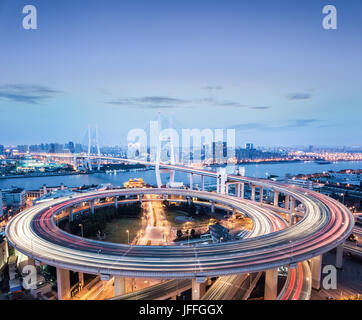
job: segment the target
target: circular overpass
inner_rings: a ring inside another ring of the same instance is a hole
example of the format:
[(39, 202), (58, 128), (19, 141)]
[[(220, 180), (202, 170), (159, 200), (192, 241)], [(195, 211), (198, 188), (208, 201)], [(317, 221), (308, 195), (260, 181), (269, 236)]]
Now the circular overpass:
[[(295, 264), (326, 252), (342, 243), (352, 231), (354, 222), (353, 217), (347, 208), (335, 200), (315, 192), (262, 180), (233, 177), (237, 180), (288, 194), (305, 206), (305, 214), (301, 221), (290, 227), (283, 229), (283, 220), (271, 211), (254, 204), (250, 201), (231, 196), (208, 192), (179, 189), (129, 189), (102, 191), (84, 194), (68, 199), (64, 198), (41, 204), (26, 210), (15, 217), (7, 224), (6, 233), (8, 240), (17, 250), (38, 261), (54, 266), (81, 272), (114, 276), (163, 278), (167, 279), (182, 278), (209, 277), (260, 271), (291, 264)], [(140, 246), (111, 243), (82, 238), (65, 232), (56, 226), (55, 215), (61, 211), (82, 202), (108, 197), (114, 197), (138, 194), (151, 194), (190, 197), (222, 204), (243, 212), (254, 221), (253, 237), (247, 239), (204, 245), (182, 246)]]

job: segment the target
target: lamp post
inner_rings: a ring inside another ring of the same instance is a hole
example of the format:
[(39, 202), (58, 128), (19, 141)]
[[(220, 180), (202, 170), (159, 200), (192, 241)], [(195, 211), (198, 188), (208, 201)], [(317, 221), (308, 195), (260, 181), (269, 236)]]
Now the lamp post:
[(128, 237), (128, 245), (129, 243), (129, 230), (126, 230)]
[(79, 224), (79, 226), (81, 229), (81, 237), (84, 237), (83, 232), (83, 224)]

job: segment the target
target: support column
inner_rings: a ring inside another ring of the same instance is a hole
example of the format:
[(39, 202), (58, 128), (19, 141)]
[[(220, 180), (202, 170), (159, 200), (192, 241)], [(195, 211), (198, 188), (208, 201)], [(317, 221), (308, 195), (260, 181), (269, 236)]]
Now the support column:
[(310, 265), (312, 276), (312, 288), (318, 290), (320, 289), (321, 274), (322, 260), (322, 255), (314, 257), (311, 260)]
[(227, 177), (226, 168), (219, 168), (217, 171), (217, 193), (226, 194), (226, 189)]
[(190, 189), (193, 190), (193, 175), (191, 172), (189, 175), (190, 187)]
[(225, 183), (225, 187), (224, 191), (225, 189), (225, 194), (229, 194), (229, 184), (227, 183)]
[(251, 188), (252, 189), (251, 198), (252, 201), (255, 201), (255, 194), (256, 186), (252, 185)]
[(291, 196), (290, 211), (292, 214), (295, 210), (295, 199), (292, 197)]
[(206, 279), (204, 278), (193, 278), (192, 281), (192, 300), (199, 300), (203, 297), (206, 292)]
[(139, 194), (138, 198), (140, 203), (142, 204), (143, 199), (143, 195), (141, 194)]
[(243, 183), (236, 183), (235, 188), (236, 192), (236, 196), (243, 199), (244, 197), (245, 184)]
[(285, 201), (284, 208), (288, 210), (289, 210), (290, 204), (290, 197), (289, 195), (285, 195)]
[(294, 224), (295, 217), (293, 213), (291, 212), (289, 215), (289, 226), (295, 225)]
[(70, 297), (70, 274), (69, 270), (60, 268), (56, 268), (57, 274), (57, 286), (58, 296), (58, 300), (68, 300)]
[(118, 206), (118, 197), (115, 197), (115, 207), (117, 210)]
[(245, 183), (241, 183), (240, 186), (240, 198), (244, 199), (245, 197)]
[(4, 238), (3, 240), (3, 244), (2, 253), (0, 255), (1, 260), (0, 261), (2, 260), (4, 264), (6, 264), (8, 260), (9, 254), (9, 248), (7, 238)]
[(274, 206), (277, 207), (279, 206), (279, 200), (278, 202), (279, 198), (279, 193), (278, 191), (274, 191)]
[(211, 203), (211, 213), (215, 213), (215, 206), (214, 201), (210, 201)]
[(264, 191), (263, 187), (259, 187), (259, 194), (260, 200), (259, 198), (260, 203), (263, 203), (263, 195)]
[(191, 197), (187, 197), (188, 206), (191, 206)]
[(72, 222), (73, 220), (73, 208), (70, 208), (69, 213), (69, 221)]
[(91, 213), (94, 214), (95, 212), (94, 204), (94, 200), (93, 199), (90, 203)]
[(239, 183), (236, 183), (235, 186), (235, 195), (236, 197), (240, 197), (240, 187), (241, 187)]
[(80, 284), (81, 287), (85, 286), (84, 285), (84, 273), (82, 272), (78, 272), (78, 280)]
[[(125, 277), (118, 276), (114, 276), (114, 285), (115, 297), (123, 295), (126, 293), (125, 286)], [(132, 287), (133, 289), (133, 284)]]
[(171, 186), (174, 182), (175, 175), (175, 171), (173, 170), (170, 171), (169, 186), (171, 183)]
[(294, 221), (295, 217), (294, 215), (295, 207), (295, 199), (292, 197), (290, 197), (290, 219), (289, 224), (290, 226), (294, 225)]
[(343, 257), (344, 243), (343, 243), (338, 246), (337, 245), (336, 252), (336, 268), (341, 269), (342, 269), (343, 265)]
[(205, 181), (205, 176), (203, 175), (202, 174), (201, 179), (202, 191), (205, 191), (205, 187), (204, 182), (205, 182), (204, 179)]
[(264, 296), (264, 300), (276, 300), (277, 296), (278, 282), (278, 269), (276, 268), (274, 269), (270, 269), (265, 271), (265, 283)]
[(28, 257), (28, 265), (36, 266), (35, 265), (35, 260), (32, 258)]

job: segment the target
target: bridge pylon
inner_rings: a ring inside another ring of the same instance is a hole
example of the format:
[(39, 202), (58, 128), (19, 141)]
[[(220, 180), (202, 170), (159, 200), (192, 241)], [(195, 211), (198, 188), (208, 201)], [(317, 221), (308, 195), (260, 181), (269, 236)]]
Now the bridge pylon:
[(160, 170), (160, 164), (161, 160), (162, 150), (161, 146), (163, 142), (168, 142), (169, 146), (169, 154), (170, 158), (169, 160), (172, 165), (176, 164), (176, 159), (174, 142), (174, 138), (172, 134), (172, 118), (170, 117), (170, 130), (161, 130), (160, 111), (158, 114), (157, 128), (158, 134), (157, 140), (155, 170), (157, 186), (159, 189), (162, 185), (161, 173), (165, 172), (170, 173), (169, 184), (173, 185), (175, 177), (175, 170)]
[(94, 170), (93, 169), (91, 159), (92, 151), (92, 147), (96, 147), (96, 155), (98, 156), (97, 161), (97, 169), (99, 172), (101, 163), (101, 157), (99, 141), (99, 134), (98, 125), (95, 126), (95, 135), (93, 134), (91, 125), (88, 125), (88, 141), (87, 160), (87, 166), (90, 171)]

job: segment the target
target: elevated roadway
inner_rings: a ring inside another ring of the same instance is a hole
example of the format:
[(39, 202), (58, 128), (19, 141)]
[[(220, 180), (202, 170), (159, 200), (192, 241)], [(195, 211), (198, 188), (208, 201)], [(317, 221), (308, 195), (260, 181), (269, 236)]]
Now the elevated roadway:
[(144, 289), (123, 295), (109, 299), (112, 300), (163, 300), (175, 297), (185, 291), (191, 289), (192, 283), (191, 279), (172, 279), (174, 280), (169, 280), (149, 287)]
[[(306, 211), (302, 220), (289, 228), (273, 232), (267, 217), (272, 212), (256, 206), (249, 201), (230, 196), (191, 190), (167, 189), (148, 189), (108, 191), (95, 192), (70, 199), (60, 199), (33, 207), (14, 217), (7, 226), (6, 233), (9, 242), (18, 250), (34, 259), (50, 265), (87, 273), (117, 275), (131, 277), (149, 277), (169, 279), (180, 278), (210, 277), (234, 274), (255, 272), (300, 262), (322, 254), (344, 242), (353, 229), (353, 216), (342, 204), (318, 193), (259, 180), (259, 183), (292, 195), (305, 205)], [(254, 232), (259, 233), (262, 228), (267, 234), (243, 240), (206, 245), (182, 246), (131, 246), (97, 241), (78, 237), (60, 230), (55, 224), (54, 215), (65, 208), (80, 202), (106, 197), (128, 195), (142, 193), (187, 196), (221, 203), (240, 210), (247, 210), (255, 225)]]

